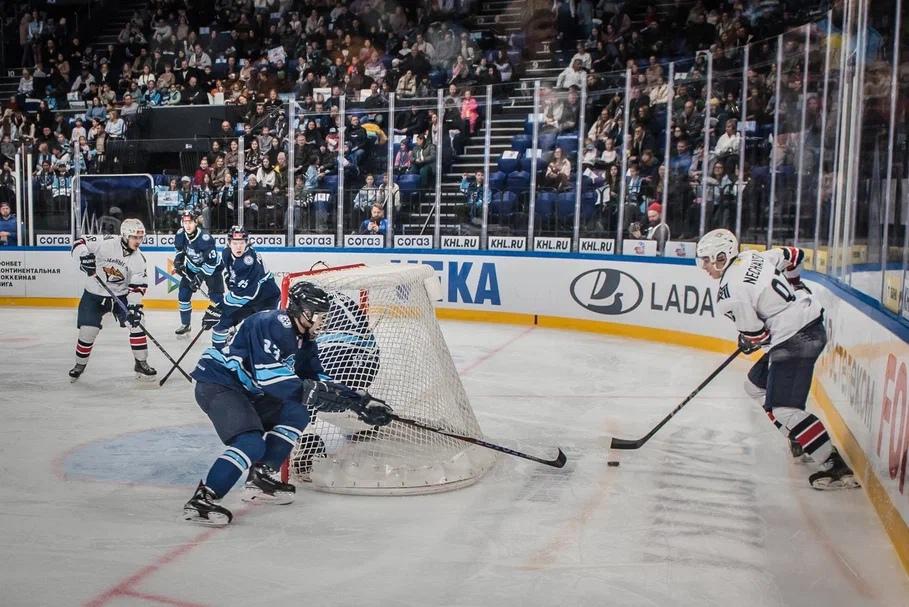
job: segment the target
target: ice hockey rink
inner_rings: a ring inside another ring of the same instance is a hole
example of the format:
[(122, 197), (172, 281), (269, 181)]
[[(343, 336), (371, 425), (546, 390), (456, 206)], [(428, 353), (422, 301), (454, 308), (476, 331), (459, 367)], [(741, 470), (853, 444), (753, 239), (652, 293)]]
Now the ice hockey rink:
[[(642, 341), (518, 326), (446, 322), (441, 325), (481, 426), (490, 440), (549, 458), (560, 445), (570, 459), (561, 471), (504, 455), (478, 484), (457, 491), (420, 497), (356, 497), (301, 490), (293, 505), (247, 507), (234, 492), (224, 502), (235, 514), (234, 524), (217, 531), (181, 522), (181, 508), (221, 447), (186, 380), (176, 373), (161, 390), (136, 387), (126, 333), (108, 321), (81, 381), (71, 385), (66, 373), (73, 363), (75, 310), (1, 309), (0, 538), (0, 606), (222, 606), (279, 605), (397, 606), (710, 605), (859, 607), (909, 605), (909, 581), (864, 491), (816, 492), (807, 485), (808, 466), (792, 462), (784, 440), (740, 388), (748, 361), (736, 361), (640, 451), (608, 452), (609, 437), (639, 438), (676, 405), (724, 358), (720, 355)], [(172, 337), (176, 312), (149, 312), (147, 326), (173, 354), (186, 346)], [(150, 343), (150, 361), (162, 375), (169, 366)], [(187, 360), (196, 361), (202, 343)]]

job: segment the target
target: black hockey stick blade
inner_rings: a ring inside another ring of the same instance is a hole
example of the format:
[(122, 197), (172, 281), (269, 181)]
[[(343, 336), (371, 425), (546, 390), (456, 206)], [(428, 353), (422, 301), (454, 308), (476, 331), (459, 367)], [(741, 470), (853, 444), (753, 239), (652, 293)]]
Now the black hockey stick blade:
[(610, 448), (620, 450), (632, 450), (641, 448), (660, 429), (677, 413), (687, 404), (705, 387), (743, 351), (739, 347), (674, 409), (643, 437), (637, 440), (617, 438), (613, 437), (611, 440)]
[[(138, 325), (161, 352), (183, 375), (191, 384), (194, 380), (181, 368), (173, 358), (154, 337), (141, 322)], [(95, 279), (112, 298), (116, 305), (118, 305), (123, 313), (128, 315), (128, 310), (126, 306), (111, 290), (105, 282), (101, 280), (97, 274), (94, 274)]]
[(202, 328), (197, 333), (188, 346), (163, 378), (159, 381), (159, 386), (163, 386), (173, 372), (177, 369), (179, 365), (201, 336), (206, 329)]
[(558, 449), (558, 455), (553, 459), (545, 459), (521, 452), (499, 445), (471, 437), (461, 435), (437, 428), (426, 425), (414, 420), (400, 417), (396, 413), (389, 416), (394, 420), (417, 428), (436, 433), (469, 443), (477, 445), (482, 447), (556, 468), (562, 468), (568, 460), (562, 449)]

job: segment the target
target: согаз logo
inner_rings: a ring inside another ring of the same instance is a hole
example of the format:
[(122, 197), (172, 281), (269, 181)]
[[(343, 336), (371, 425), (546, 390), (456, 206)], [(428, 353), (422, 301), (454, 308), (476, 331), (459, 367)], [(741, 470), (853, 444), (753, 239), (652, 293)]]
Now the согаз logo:
[(628, 273), (619, 270), (609, 269), (594, 269), (581, 274), (572, 281), (570, 291), (573, 299), (582, 307), (598, 314), (615, 315), (624, 314), (632, 311), (638, 307), (643, 299), (643, 289), (638, 281)]

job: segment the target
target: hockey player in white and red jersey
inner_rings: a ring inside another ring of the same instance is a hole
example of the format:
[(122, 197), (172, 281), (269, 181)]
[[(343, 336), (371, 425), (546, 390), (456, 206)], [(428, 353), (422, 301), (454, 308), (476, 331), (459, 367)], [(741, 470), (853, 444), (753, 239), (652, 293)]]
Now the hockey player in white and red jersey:
[(852, 471), (837, 452), (822, 422), (806, 409), (815, 363), (826, 345), (827, 338), (823, 320), (824, 310), (800, 279), (799, 268), (805, 253), (796, 247), (775, 248), (765, 252), (745, 251), (740, 253), (737, 239), (728, 229), (718, 229), (705, 234), (696, 245), (699, 264), (711, 277), (720, 281), (716, 308), (734, 322), (739, 334), (738, 345), (746, 355), (765, 347), (769, 349), (749, 372), (745, 387), (750, 396), (760, 401), (770, 420), (789, 440), (793, 457), (808, 456), (822, 468), (808, 478), (814, 489), (837, 489), (859, 487)]
[[(84, 372), (95, 340), (102, 326), (101, 319), (111, 311), (122, 326), (130, 326), (129, 341), (135, 361), (134, 371), (138, 380), (153, 381), (157, 371), (147, 364), (148, 351), (146, 334), (140, 326), (143, 316), (142, 298), (147, 288), (147, 272), (146, 261), (139, 247), (145, 235), (145, 229), (140, 220), (127, 218), (121, 223), (121, 236), (87, 237), (77, 239), (73, 245), (72, 254), (79, 259), (81, 270), (88, 275), (79, 305), (77, 325), (79, 332), (76, 348), (76, 364), (69, 373), (72, 381), (76, 381)], [(126, 314), (98, 281), (96, 275), (125, 306)]]

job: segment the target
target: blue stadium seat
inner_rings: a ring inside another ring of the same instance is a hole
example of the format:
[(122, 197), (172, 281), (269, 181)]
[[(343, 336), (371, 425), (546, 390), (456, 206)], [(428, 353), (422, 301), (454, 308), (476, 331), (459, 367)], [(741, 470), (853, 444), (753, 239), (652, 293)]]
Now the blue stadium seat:
[(506, 189), (517, 194), (526, 193), (530, 188), (530, 174), (524, 171), (517, 171), (508, 175), (506, 185)]
[(502, 194), (501, 205), (499, 208), (500, 216), (510, 216), (515, 212), (518, 200), (518, 196), (515, 192), (506, 191)]
[(507, 177), (506, 173), (499, 171), (497, 171), (490, 174), (489, 179), (489, 186), (491, 190), (497, 192), (505, 189)]
[(596, 193), (592, 191), (585, 192), (582, 192), (581, 203), (581, 217), (584, 222), (589, 221), (594, 216), (597, 197)]
[(555, 146), (557, 138), (556, 134), (552, 133), (539, 133), (539, 148), (545, 151), (552, 150)]
[(561, 147), (566, 156), (573, 156), (577, 154), (578, 146), (578, 140), (577, 135), (559, 135), (555, 141), (555, 147)]
[(499, 158), (497, 164), (499, 171), (507, 174), (518, 170), (519, 166), (519, 158), (505, 158), (503, 153)]
[(531, 144), (531, 136), (524, 134), (517, 134), (512, 137), (511, 146), (512, 149), (518, 151), (522, 155)]
[(556, 200), (556, 193), (548, 191), (538, 192), (535, 203), (535, 214), (538, 220), (545, 222), (549, 221), (552, 217), (554, 213)]
[(333, 191), (337, 191), (338, 181), (338, 175), (327, 175), (322, 178), (320, 189), (325, 189)]
[(557, 210), (557, 214), (560, 220), (564, 220), (573, 217), (575, 212), (575, 192), (562, 192), (557, 195), (557, 201), (556, 206)]
[(420, 188), (420, 176), (417, 174), (406, 173), (397, 177), (397, 183), (402, 193), (409, 192), (414, 192)]

